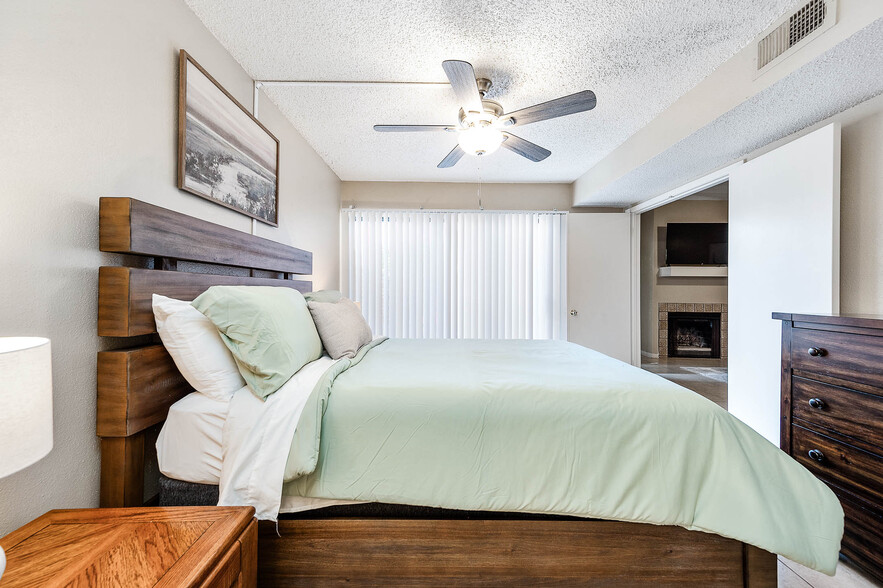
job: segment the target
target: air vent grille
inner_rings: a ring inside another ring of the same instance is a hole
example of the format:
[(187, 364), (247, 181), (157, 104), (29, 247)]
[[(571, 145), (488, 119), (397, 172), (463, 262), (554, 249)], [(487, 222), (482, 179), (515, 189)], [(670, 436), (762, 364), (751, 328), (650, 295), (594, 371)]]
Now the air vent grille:
[(789, 18), (789, 36), (790, 46), (794, 45), (824, 24), (827, 8), (825, 0), (812, 0)]
[(757, 48), (757, 71), (762, 70), (814, 32), (833, 26), (836, 9), (836, 0), (812, 0), (786, 18), (759, 40)]

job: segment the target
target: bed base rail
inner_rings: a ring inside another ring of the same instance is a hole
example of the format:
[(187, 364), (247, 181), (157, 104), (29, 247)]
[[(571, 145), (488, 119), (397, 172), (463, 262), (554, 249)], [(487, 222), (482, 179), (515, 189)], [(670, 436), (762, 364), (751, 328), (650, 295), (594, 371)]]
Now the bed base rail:
[(361, 518), (279, 520), (278, 532), (274, 522), (262, 521), (259, 526), (259, 585), (281, 587), (346, 586), (410, 586), (433, 587), (466, 586), (715, 586), (739, 588), (775, 588), (777, 580), (776, 557), (770, 553), (738, 541), (678, 527), (599, 520), (424, 520)]

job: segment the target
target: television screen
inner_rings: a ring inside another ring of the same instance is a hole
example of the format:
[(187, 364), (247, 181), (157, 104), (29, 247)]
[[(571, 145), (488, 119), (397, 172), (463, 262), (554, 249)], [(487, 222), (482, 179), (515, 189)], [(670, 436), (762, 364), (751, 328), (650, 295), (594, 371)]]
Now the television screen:
[(728, 223), (668, 223), (667, 227), (666, 244), (666, 265), (724, 265), (728, 263)]

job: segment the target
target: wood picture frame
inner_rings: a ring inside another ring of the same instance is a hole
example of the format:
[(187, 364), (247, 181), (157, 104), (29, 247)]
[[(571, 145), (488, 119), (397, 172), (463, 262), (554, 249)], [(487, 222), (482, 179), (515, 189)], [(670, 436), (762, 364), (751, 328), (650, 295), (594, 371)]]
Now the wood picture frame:
[(177, 188), (203, 198), (272, 226), (278, 226), (279, 162), (279, 140), (183, 49), (179, 51), (179, 70), (177, 176)]

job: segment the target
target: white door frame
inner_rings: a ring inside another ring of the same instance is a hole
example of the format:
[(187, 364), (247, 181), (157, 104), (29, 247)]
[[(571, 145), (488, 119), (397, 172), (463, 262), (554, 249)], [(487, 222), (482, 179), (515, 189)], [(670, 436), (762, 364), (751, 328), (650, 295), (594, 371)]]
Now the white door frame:
[(703, 190), (728, 181), (731, 173), (738, 167), (743, 164), (745, 160), (741, 160), (735, 163), (715, 171), (667, 192), (643, 201), (624, 210), (632, 215), (631, 220), (631, 328), (632, 350), (631, 355), (632, 365), (641, 366), (641, 355), (640, 266), (640, 244), (641, 214), (670, 203), (680, 200)]
[(630, 294), (631, 312), (631, 364), (640, 368), (642, 362), (641, 351), (641, 316), (640, 303), (641, 299), (640, 266), (641, 224), (641, 214), (630, 211), (631, 240), (631, 290)]

